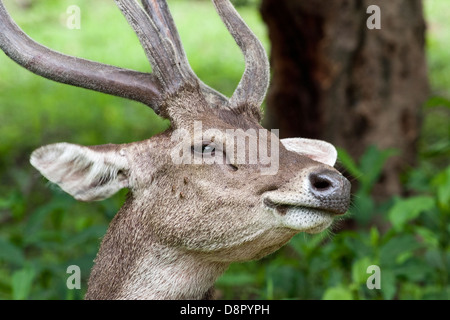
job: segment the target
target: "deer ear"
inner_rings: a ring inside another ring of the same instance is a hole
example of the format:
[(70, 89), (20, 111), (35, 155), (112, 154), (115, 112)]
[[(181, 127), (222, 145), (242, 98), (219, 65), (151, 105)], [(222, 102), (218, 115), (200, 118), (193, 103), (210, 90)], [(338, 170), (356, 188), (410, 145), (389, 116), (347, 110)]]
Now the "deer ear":
[(40, 171), (42, 175), (52, 182), (57, 184), (65, 191), (78, 200), (85, 201), (91, 201), (102, 200), (111, 196), (121, 189), (129, 186), (128, 179), (129, 165), (124, 153), (117, 145), (107, 145), (91, 147), (87, 147), (65, 143), (59, 143), (42, 147), (34, 151), (31, 156), (30, 161), (33, 166)]
[(300, 138), (288, 138), (286, 139), (282, 139), (280, 140), (286, 149), (293, 152), (303, 155), (312, 159), (313, 160), (326, 164), (333, 167), (337, 159), (337, 151), (335, 147), (331, 144), (327, 142), (321, 140), (317, 140)]

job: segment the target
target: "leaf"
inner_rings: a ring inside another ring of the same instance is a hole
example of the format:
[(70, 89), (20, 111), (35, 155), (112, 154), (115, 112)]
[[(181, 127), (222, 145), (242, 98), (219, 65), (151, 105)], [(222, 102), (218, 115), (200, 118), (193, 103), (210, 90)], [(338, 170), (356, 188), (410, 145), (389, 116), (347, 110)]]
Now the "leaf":
[(377, 247), (379, 243), (380, 235), (378, 230), (374, 225), (370, 230), (370, 242), (373, 247)]
[(437, 189), (437, 196), (438, 204), (441, 210), (443, 211), (450, 212), (450, 166), (449, 166), (435, 177), (432, 182), (432, 183)]
[(35, 277), (35, 270), (29, 267), (27, 267), (13, 273), (12, 278), (12, 296), (14, 300), (22, 300), (27, 299), (31, 291), (32, 283)]
[(13, 201), (12, 202), (12, 198), (11, 196), (8, 198), (0, 197), (0, 209), (6, 209), (10, 207)]
[(399, 235), (391, 239), (381, 247), (380, 252), (380, 266), (382, 269), (388, 266), (392, 266), (398, 263), (397, 258), (405, 254), (406, 253), (411, 252), (423, 246), (423, 245), (417, 242), (416, 238), (412, 235)]
[(0, 261), (3, 261), (11, 263), (17, 265), (23, 265), (25, 259), (23, 254), (20, 248), (19, 248), (8, 241), (6, 239), (0, 238)]
[(356, 164), (352, 158), (345, 150), (341, 148), (337, 148), (338, 154), (338, 158), (341, 163), (348, 172), (354, 177), (358, 180), (363, 174), (359, 169)]
[(351, 211), (354, 215), (354, 219), (359, 223), (365, 226), (370, 220), (375, 211), (375, 203), (372, 197), (361, 189), (355, 194), (354, 198)]
[(347, 288), (340, 286), (336, 286), (338, 287), (333, 287), (326, 290), (322, 298), (322, 300), (352, 300), (353, 298), (352, 292)]
[(385, 163), (389, 158), (398, 153), (398, 150), (394, 149), (379, 150), (376, 146), (369, 146), (361, 158), (359, 167), (363, 175), (361, 178), (362, 183), (361, 188), (365, 193), (369, 193), (375, 183), (378, 179), (381, 173)]
[(49, 205), (45, 205), (33, 212), (29, 217), (24, 227), (25, 235), (25, 241), (28, 245), (29, 241), (30, 243), (29, 238), (33, 238), (34, 234), (41, 229), (44, 222), (47, 217), (51, 212)]
[(427, 278), (429, 278), (435, 271), (432, 264), (431, 264), (422, 257), (419, 258), (412, 258), (406, 263), (402, 266), (395, 268), (395, 276), (402, 278), (402, 284), (406, 282), (427, 282)]
[(450, 108), (450, 100), (447, 99), (443, 97), (438, 96), (434, 96), (427, 100), (425, 104), (425, 108), (426, 108), (445, 107)]
[(391, 269), (382, 268), (381, 271), (381, 276), (380, 283), (381, 281), (381, 286), (380, 290), (382, 295), (385, 300), (389, 300), (393, 299), (397, 290), (396, 282), (396, 278), (394, 274)]
[(426, 245), (431, 248), (438, 248), (439, 246), (439, 240), (438, 236), (435, 232), (424, 227), (419, 226), (415, 228), (416, 233), (421, 237)]
[(107, 230), (107, 226), (101, 225), (97, 226), (95, 226), (89, 227), (82, 231), (78, 233), (74, 236), (69, 238), (66, 242), (65, 245), (74, 247), (82, 245), (86, 243), (91, 239), (97, 240), (104, 236)]
[(360, 257), (362, 258), (367, 256), (371, 254), (372, 250), (364, 241), (361, 241), (361, 238), (355, 238), (347, 237), (344, 239), (344, 243), (347, 248), (351, 250), (351, 254), (355, 257), (359, 258)]
[(391, 209), (388, 214), (389, 219), (391, 223), (396, 231), (401, 231), (406, 223), (418, 217), (420, 213), (431, 209), (435, 206), (435, 202), (433, 198), (429, 196), (418, 196), (413, 198), (398, 200)]
[(364, 258), (357, 260), (352, 266), (352, 281), (357, 284), (361, 284), (366, 283), (367, 279), (369, 275), (367, 271), (368, 266), (375, 264), (374, 263), (370, 261), (369, 257), (364, 257)]

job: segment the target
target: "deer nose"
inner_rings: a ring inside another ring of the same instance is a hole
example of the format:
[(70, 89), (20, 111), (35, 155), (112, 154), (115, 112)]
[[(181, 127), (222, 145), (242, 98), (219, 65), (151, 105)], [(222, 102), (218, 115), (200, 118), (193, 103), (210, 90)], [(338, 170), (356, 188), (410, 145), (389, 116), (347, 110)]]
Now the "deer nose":
[(348, 207), (350, 200), (350, 182), (343, 176), (339, 172), (325, 169), (325, 170), (316, 171), (309, 174), (310, 190), (313, 196), (325, 204), (339, 204), (339, 211), (346, 210)]

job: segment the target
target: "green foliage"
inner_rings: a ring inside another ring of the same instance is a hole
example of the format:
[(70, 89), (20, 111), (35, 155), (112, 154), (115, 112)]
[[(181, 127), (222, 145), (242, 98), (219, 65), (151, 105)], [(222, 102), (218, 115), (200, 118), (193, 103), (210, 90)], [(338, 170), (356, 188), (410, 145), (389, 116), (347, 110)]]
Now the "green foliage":
[(12, 298), (15, 300), (24, 300), (29, 296), (35, 275), (34, 269), (26, 267), (22, 269), (14, 272), (11, 279), (12, 291)]
[(448, 42), (450, 38), (450, 29), (448, 26), (448, 1), (442, 0), (424, 0), (424, 11), (427, 24), (427, 31), (428, 35), (426, 39), (428, 64), (430, 71), (429, 75), (431, 84), (434, 92), (449, 98), (450, 94), (449, 90), (450, 86), (450, 66), (447, 61), (450, 61), (450, 52), (448, 49)]
[(390, 157), (398, 153), (396, 150), (380, 150), (371, 145), (361, 158), (358, 166), (346, 151), (338, 147), (338, 153), (340, 161), (350, 174), (358, 180), (360, 184), (359, 188), (354, 195), (352, 215), (360, 224), (367, 224), (376, 212), (374, 209), (375, 203), (371, 193), (376, 182), (377, 182), (386, 161)]

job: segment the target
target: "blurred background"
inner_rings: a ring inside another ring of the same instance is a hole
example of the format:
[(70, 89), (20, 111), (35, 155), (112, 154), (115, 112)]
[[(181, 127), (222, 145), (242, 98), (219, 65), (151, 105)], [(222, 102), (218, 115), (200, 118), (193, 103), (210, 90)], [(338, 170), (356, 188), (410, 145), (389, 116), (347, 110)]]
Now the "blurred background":
[[(262, 260), (232, 265), (217, 283), (217, 298), (223, 299), (449, 299), (450, 229), (450, 25), (448, 18), (450, 3), (446, 0), (401, 0), (381, 3), (381, 30), (371, 30), (366, 27), (368, 1), (241, 0), (233, 2), (244, 19), (262, 41), (271, 58), (273, 79), (264, 107), (266, 128), (278, 128), (282, 137), (296, 136), (325, 139), (335, 144), (339, 150), (338, 168), (349, 177), (353, 185), (352, 209), (330, 231), (315, 235), (298, 234), (288, 245)], [(0, 52), (0, 299), (83, 299), (88, 277), (101, 240), (112, 218), (125, 199), (126, 190), (107, 200), (95, 203), (77, 202), (44, 179), (29, 163), (29, 154), (41, 145), (63, 141), (86, 145), (139, 141), (165, 130), (170, 124), (156, 116), (152, 110), (138, 103), (52, 82), (24, 70)], [(18, 25), (34, 40), (62, 53), (149, 73), (150, 67), (135, 35), (112, 0), (3, 0)], [(217, 15), (210, 0), (168, 0), (192, 68), (205, 83), (230, 96), (238, 83), (245, 67), (242, 55)], [(69, 265), (80, 265), (82, 278), (81, 290), (69, 290), (66, 285)], [(369, 265), (379, 265), (381, 272), (381, 289), (368, 290), (366, 283)], [(80, 29), (68, 28), (70, 4), (80, 7)]]

